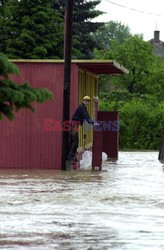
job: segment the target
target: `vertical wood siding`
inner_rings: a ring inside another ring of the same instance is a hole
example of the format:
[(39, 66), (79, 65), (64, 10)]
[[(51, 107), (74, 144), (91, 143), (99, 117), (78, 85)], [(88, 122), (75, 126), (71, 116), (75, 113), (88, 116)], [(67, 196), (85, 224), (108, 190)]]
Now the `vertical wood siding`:
[[(30, 82), (33, 87), (40, 87), (47, 88), (54, 93), (54, 100), (39, 104), (34, 104), (36, 110), (35, 114), (25, 109), (16, 113), (14, 121), (10, 121), (5, 118), (0, 123), (1, 128), (0, 133), (1, 142), (0, 145), (0, 168), (17, 168), (48, 169), (61, 169), (61, 142), (62, 132), (58, 131), (43, 131), (43, 119), (50, 119), (62, 123), (63, 87), (63, 81), (64, 69), (63, 64), (47, 63), (36, 63), (20, 62), (16, 63), (19, 68), (21, 73), (19, 77), (14, 77), (13, 80), (22, 83), (26, 81)], [(70, 114), (71, 116), (77, 106), (78, 100), (78, 76), (77, 74), (78, 70), (76, 65), (72, 65), (71, 87)]]
[[(79, 95), (79, 100), (78, 98), (79, 104), (81, 103), (84, 96), (86, 95), (91, 97), (91, 101), (88, 107), (88, 111), (92, 119), (95, 119), (94, 114), (94, 110), (93, 105), (94, 107), (94, 102), (93, 98), (98, 96), (98, 84), (96, 75), (90, 72), (86, 71), (82, 69), (79, 69), (79, 79), (78, 83), (79, 89), (78, 91)], [(84, 150), (84, 148), (89, 148), (92, 146), (93, 138), (93, 132), (92, 127), (91, 125), (87, 132), (84, 131), (84, 126), (79, 128), (79, 142), (78, 151), (80, 152)]]

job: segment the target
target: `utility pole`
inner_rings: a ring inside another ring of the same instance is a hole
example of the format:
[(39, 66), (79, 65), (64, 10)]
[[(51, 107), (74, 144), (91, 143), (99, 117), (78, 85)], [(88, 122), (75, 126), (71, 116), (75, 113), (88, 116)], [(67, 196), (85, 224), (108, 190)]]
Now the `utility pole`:
[[(65, 21), (64, 48), (64, 80), (63, 99), (63, 122), (65, 121), (69, 121), (70, 119), (70, 92), (71, 72), (71, 67), (72, 47), (72, 32), (73, 12), (73, 6), (74, 0), (67, 0), (66, 8), (65, 13)], [(62, 131), (62, 170), (66, 170), (66, 158), (68, 154), (69, 144), (69, 131)]]
[(159, 152), (158, 159), (159, 161), (164, 162), (164, 130), (163, 130), (161, 138), (161, 140)]

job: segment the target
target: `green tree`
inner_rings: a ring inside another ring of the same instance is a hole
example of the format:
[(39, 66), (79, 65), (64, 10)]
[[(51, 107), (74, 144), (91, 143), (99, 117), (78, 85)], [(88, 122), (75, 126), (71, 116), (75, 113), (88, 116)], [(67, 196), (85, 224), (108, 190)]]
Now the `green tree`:
[(133, 100), (133, 101), (126, 103), (122, 105), (120, 117), (121, 120), (120, 125), (120, 144), (122, 148), (127, 149), (131, 148), (134, 149), (159, 149), (161, 133), (163, 129), (164, 119), (163, 113), (164, 107), (164, 102), (152, 106), (144, 101), (138, 100)]
[(157, 98), (151, 95), (147, 95), (131, 94), (127, 91), (117, 92), (116, 91), (112, 93), (111, 92), (107, 93), (101, 93), (100, 98), (99, 109), (105, 111), (110, 111), (108, 110), (116, 111), (120, 110), (119, 120), (120, 118), (120, 128), (119, 143), (121, 149), (153, 149), (157, 150), (159, 148), (161, 133), (163, 131), (164, 117), (163, 113), (164, 107), (164, 101), (159, 102)]
[(148, 93), (152, 95), (157, 97), (158, 101), (163, 100), (164, 100), (164, 62), (163, 58), (158, 57), (160, 56), (155, 56), (155, 58), (153, 62), (153, 67), (152, 65), (151, 71), (147, 77), (144, 77), (144, 80), (139, 82), (138, 85), (140, 92), (144, 93)]
[[(98, 47), (97, 42), (93, 36), (92, 34), (97, 31), (97, 29), (104, 23), (100, 23), (92, 21), (95, 17), (97, 17), (103, 13), (102, 11), (96, 10), (97, 5), (102, 1), (99, 0), (78, 0), (74, 1), (73, 22), (73, 43), (72, 54), (73, 58), (82, 58), (80, 59), (87, 58), (93, 58), (93, 49)], [(64, 19), (65, 1), (63, 0), (54, 0), (54, 9), (60, 11)]]
[(50, 99), (50, 101), (53, 97), (53, 95), (48, 89), (38, 88), (33, 88), (27, 83), (22, 84), (18, 84), (9, 79), (9, 74), (13, 74), (18, 75), (19, 71), (15, 64), (9, 62), (7, 58), (4, 54), (0, 53), (0, 106), (0, 119), (2, 119), (4, 115), (8, 117), (11, 121), (14, 117), (14, 113), (19, 110), (23, 108), (27, 108), (31, 110), (31, 111), (35, 111), (32, 105), (33, 102), (45, 102), (43, 101)]
[(97, 31), (92, 34), (94, 39), (98, 45), (100, 49), (109, 49), (113, 40), (116, 39), (121, 43), (123, 43), (126, 37), (127, 38), (131, 36), (131, 35), (129, 27), (122, 24), (119, 22), (112, 21), (108, 22), (103, 24), (105, 25), (103, 25), (97, 29)]
[[(99, 50), (95, 50), (95, 54), (97, 58), (110, 59), (114, 59), (129, 69), (129, 74), (126, 75), (109, 77), (104, 76), (100, 78), (102, 83), (100, 98), (100, 110), (120, 110), (120, 147), (124, 149), (158, 149), (160, 141), (161, 132), (163, 129), (164, 118), (163, 114), (164, 106), (164, 63), (163, 58), (154, 55), (152, 45), (148, 42), (144, 42), (141, 36), (133, 36), (128, 38), (122, 43), (118, 42), (118, 40), (113, 40), (110, 49)], [(107, 80), (109, 84), (106, 84)]]
[(10, 0), (0, 0), (0, 8), (4, 7), (4, 5)]
[(4, 26), (5, 16), (6, 18), (5, 12), (6, 14), (5, 8), (5, 4), (9, 1), (7, 0), (0, 0), (0, 51), (4, 51), (4, 42), (5, 38), (4, 33), (5, 33)]
[(164, 65), (160, 58), (153, 54), (153, 49), (150, 43), (144, 41), (142, 37), (136, 35), (126, 39), (123, 43), (118, 42), (118, 40), (112, 40), (112, 44), (110, 49), (102, 50), (95, 50), (95, 54), (96, 58), (110, 59), (114, 59), (124, 66), (130, 71), (128, 75), (114, 77), (112, 80), (115, 85), (116, 81), (119, 85), (126, 86), (130, 93), (134, 93), (137, 92), (141, 94), (147, 93), (151, 94), (153, 93), (157, 95), (163, 91), (164, 73)]
[(4, 52), (11, 58), (30, 58), (34, 59), (43, 58), (59, 58), (63, 57), (63, 36), (64, 32), (63, 27), (63, 23), (59, 12), (54, 10), (52, 7), (52, 0), (37, 0), (33, 1), (29, 0), (9, 0), (5, 5), (5, 17), (3, 20), (3, 27), (2, 31), (5, 39), (4, 40), (3, 47), (5, 48)]

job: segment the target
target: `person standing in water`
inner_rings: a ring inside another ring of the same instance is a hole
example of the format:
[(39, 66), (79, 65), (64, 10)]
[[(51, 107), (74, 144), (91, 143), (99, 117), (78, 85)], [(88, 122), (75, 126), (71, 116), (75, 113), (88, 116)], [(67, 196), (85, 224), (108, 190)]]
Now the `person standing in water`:
[(91, 118), (87, 110), (87, 107), (91, 100), (92, 99), (88, 96), (84, 96), (83, 99), (83, 101), (78, 107), (74, 113), (72, 117), (70, 137), (70, 142), (69, 153), (66, 159), (71, 161), (75, 159), (75, 155), (78, 147), (79, 138), (78, 140), (78, 133), (77, 126), (81, 125), (82, 126), (85, 120), (86, 121), (93, 125), (95, 124), (93, 120)]

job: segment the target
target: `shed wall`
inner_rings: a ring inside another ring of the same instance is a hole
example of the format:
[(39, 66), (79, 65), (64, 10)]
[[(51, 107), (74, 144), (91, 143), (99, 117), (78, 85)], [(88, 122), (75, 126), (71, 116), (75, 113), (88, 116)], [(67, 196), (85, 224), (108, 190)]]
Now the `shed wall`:
[[(22, 83), (26, 81), (30, 82), (33, 87), (40, 87), (47, 88), (54, 93), (54, 101), (48, 101), (42, 104), (34, 104), (36, 111), (35, 113), (25, 109), (16, 113), (14, 121), (10, 121), (5, 118), (1, 123), (0, 138), (1, 136), (0, 151), (1, 153), (0, 168), (17, 168), (48, 169), (61, 169), (61, 146), (62, 131), (43, 131), (44, 119), (51, 119), (54, 121), (58, 121), (62, 123), (63, 93), (63, 86), (64, 66), (63, 64), (45, 63), (34, 63), (20, 62), (16, 63), (19, 68), (21, 73), (19, 77), (13, 77), (13, 80)], [(71, 87), (70, 116), (77, 106), (78, 100), (78, 69), (76, 65), (72, 65)]]

